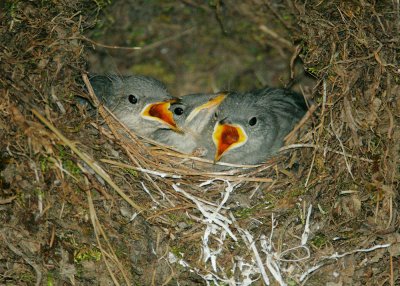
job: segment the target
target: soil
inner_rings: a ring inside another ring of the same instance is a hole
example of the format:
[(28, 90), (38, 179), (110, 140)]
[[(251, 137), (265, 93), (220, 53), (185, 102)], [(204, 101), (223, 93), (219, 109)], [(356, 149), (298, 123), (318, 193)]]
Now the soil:
[[(399, 57), (400, 7), (396, 1), (211, 1), (188, 0), (174, 1), (108, 1), (14, 1), (5, 0), (0, 5), (0, 285), (351, 285), (399, 285), (400, 245), (398, 205), (400, 184), (400, 61)], [(127, 131), (99, 105), (94, 112), (79, 104), (78, 98), (94, 99), (87, 91), (86, 74), (145, 74), (163, 81), (174, 95), (225, 90), (245, 91), (266, 86), (291, 88), (301, 93), (314, 104), (288, 140), (287, 146), (278, 156), (255, 168), (240, 168), (221, 174), (204, 172), (202, 163), (142, 139)]]

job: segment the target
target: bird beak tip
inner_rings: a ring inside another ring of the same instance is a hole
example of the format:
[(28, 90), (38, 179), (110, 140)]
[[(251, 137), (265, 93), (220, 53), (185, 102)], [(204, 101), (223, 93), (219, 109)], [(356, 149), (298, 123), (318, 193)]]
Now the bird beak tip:
[(221, 155), (217, 155), (214, 157), (213, 164), (214, 164), (218, 163), (221, 157)]
[(174, 127), (176, 128), (171, 129), (177, 133), (181, 134), (185, 134), (184, 130), (178, 127)]

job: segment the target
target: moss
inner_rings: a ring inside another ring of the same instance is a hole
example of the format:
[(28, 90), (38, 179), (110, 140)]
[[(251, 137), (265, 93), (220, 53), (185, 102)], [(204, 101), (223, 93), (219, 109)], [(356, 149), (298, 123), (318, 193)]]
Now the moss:
[(318, 77), (319, 73), (319, 69), (315, 67), (307, 67), (306, 70), (308, 73), (316, 77)]
[(55, 285), (54, 282), (55, 282), (54, 279), (54, 275), (50, 270), (47, 274), (47, 279), (46, 284), (47, 286), (51, 286)]
[(34, 193), (35, 191), (35, 195), (37, 195), (39, 197), (43, 198), (44, 194), (44, 191), (43, 190), (39, 188), (35, 188)]
[(301, 184), (300, 186), (300, 183), (298, 187), (297, 185), (297, 188), (290, 189), (292, 190), (289, 192), (289, 196), (295, 198), (293, 197), (298, 197), (307, 193), (307, 189), (304, 187), (302, 186), (305, 186)]
[(294, 280), (290, 279), (287, 281), (287, 285), (290, 286), (295, 286), (299, 284)]
[(249, 217), (252, 216), (253, 213), (257, 211), (256, 210), (252, 208), (240, 208), (233, 212), (236, 218), (244, 219)]
[(327, 245), (328, 239), (324, 234), (320, 233), (319, 233), (315, 235), (311, 241), (312, 244), (319, 249)]
[(103, 9), (109, 5), (112, 4), (112, 0), (93, 0), (96, 4), (97, 5), (99, 10)]
[(3, 4), (5, 5), (4, 10), (12, 19), (15, 19), (17, 15), (18, 9), (18, 5), (20, 1), (16, 1), (8, 2), (7, 1)]
[(293, 15), (289, 14), (283, 14), (282, 17), (282, 19), (286, 21), (287, 22), (292, 23), (294, 19), (293, 20)]
[(49, 157), (43, 156), (41, 156), (39, 160), (40, 165), (40, 169), (42, 173), (46, 173), (49, 169), (49, 164), (51, 164), (50, 159), (49, 161)]
[(67, 171), (73, 175), (77, 175), (81, 174), (81, 170), (80, 169), (76, 164), (76, 163), (69, 159), (68, 159), (64, 161), (63, 162), (63, 166), (65, 169)]
[(182, 259), (183, 257), (183, 253), (184, 255), (185, 249), (183, 247), (173, 246), (172, 246), (170, 250), (170, 252), (174, 254), (176, 257)]
[(270, 196), (271, 200), (265, 197), (262, 201), (256, 205), (255, 205), (250, 208), (239, 208), (234, 211), (235, 218), (236, 217), (240, 219), (246, 219), (252, 217), (256, 217), (259, 212), (264, 210), (268, 208), (273, 208), (274, 205), (276, 201), (275, 197)]
[(133, 176), (134, 177), (138, 177), (138, 175), (137, 171), (132, 169), (126, 168), (124, 168), (124, 171), (129, 174)]
[(71, 159), (70, 158), (70, 154), (64, 146), (60, 145), (56, 145), (59, 152), (58, 157), (61, 160), (63, 168), (71, 174), (74, 175), (79, 175), (81, 174), (81, 170), (80, 169), (75, 162)]
[(74, 262), (76, 263), (80, 263), (83, 261), (98, 261), (100, 260), (102, 255), (101, 251), (97, 248), (95, 247), (91, 247), (83, 246), (83, 247), (79, 249), (74, 251)]
[(382, 145), (384, 144), (383, 140), (379, 137), (377, 136), (375, 136), (371, 138), (370, 139), (368, 142), (368, 149), (371, 153), (373, 155), (380, 155), (382, 152), (383, 147)]
[(33, 285), (36, 280), (36, 277), (32, 274), (34, 273), (30, 273), (26, 272), (27, 273), (23, 273), (17, 278), (19, 278), (19, 282), (25, 282), (29, 284), (27, 285)]
[(176, 224), (180, 223), (178, 222), (183, 222), (190, 226), (194, 224), (194, 222), (185, 215), (184, 215), (180, 213), (169, 213), (168, 218), (173, 222)]

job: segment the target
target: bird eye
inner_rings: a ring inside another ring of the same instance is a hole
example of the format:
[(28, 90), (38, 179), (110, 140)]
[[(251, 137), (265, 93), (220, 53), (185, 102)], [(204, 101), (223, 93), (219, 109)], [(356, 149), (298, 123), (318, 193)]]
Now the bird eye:
[(132, 94), (131, 93), (128, 97), (129, 102), (133, 104), (136, 104), (138, 101), (138, 99)]
[(256, 117), (252, 117), (249, 121), (248, 123), (250, 126), (254, 126), (257, 122), (257, 118)]
[(174, 109), (174, 114), (178, 115), (182, 115), (184, 112), (184, 110), (180, 107), (178, 107)]

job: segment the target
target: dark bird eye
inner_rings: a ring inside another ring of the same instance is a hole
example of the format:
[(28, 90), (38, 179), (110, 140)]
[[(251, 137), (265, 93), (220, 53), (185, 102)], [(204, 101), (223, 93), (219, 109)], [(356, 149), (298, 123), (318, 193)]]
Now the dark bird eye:
[(130, 94), (128, 97), (129, 102), (133, 104), (135, 104), (139, 101), (138, 100), (135, 95)]
[(181, 107), (178, 107), (174, 109), (174, 113), (177, 115), (182, 115), (184, 111)]
[(250, 126), (254, 126), (257, 122), (257, 118), (256, 117), (252, 117), (249, 121), (248, 123)]

